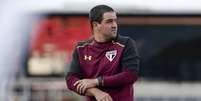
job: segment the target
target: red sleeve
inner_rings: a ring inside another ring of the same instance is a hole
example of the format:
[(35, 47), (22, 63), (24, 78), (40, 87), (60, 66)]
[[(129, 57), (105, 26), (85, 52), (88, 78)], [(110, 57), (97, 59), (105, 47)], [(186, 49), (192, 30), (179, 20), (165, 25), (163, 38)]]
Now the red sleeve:
[(122, 86), (130, 84), (132, 84), (136, 81), (138, 77), (136, 72), (135, 71), (125, 70), (124, 71), (115, 75), (109, 76), (104, 76), (103, 79), (103, 86), (108, 87), (115, 87)]
[(80, 80), (82, 76), (80, 75), (82, 74), (80, 68), (78, 57), (77, 51), (75, 49), (72, 55), (72, 61), (71, 61), (69, 70), (65, 78), (66, 80), (67, 87), (71, 90), (77, 93), (78, 93), (76, 90), (76, 86), (74, 86), (74, 83), (79, 80)]
[(79, 80), (80, 80), (80, 76), (75, 74), (70, 74), (65, 77), (66, 81), (66, 84), (68, 88), (69, 89), (73, 91), (78, 93), (76, 90), (76, 86), (74, 86), (74, 83)]

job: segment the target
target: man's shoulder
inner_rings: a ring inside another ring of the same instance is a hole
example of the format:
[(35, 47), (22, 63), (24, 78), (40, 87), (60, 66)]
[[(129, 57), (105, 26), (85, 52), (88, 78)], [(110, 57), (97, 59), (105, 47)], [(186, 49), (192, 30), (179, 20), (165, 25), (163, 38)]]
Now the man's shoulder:
[(132, 38), (128, 36), (118, 35), (117, 40), (117, 42), (121, 43), (121, 44), (125, 45), (130, 42), (135, 40), (133, 39)]
[(77, 43), (76, 48), (83, 47), (84, 47), (92, 42), (92, 39), (86, 39), (88, 40), (84, 40)]

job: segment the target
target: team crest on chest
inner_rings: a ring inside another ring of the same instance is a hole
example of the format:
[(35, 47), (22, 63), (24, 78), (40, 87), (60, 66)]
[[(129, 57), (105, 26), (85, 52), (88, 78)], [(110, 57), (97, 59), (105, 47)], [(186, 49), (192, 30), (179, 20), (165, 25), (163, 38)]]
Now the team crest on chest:
[(106, 57), (110, 62), (114, 60), (113, 59), (116, 57), (117, 53), (117, 50), (112, 50), (114, 51), (110, 51), (106, 52), (105, 57), (106, 55)]

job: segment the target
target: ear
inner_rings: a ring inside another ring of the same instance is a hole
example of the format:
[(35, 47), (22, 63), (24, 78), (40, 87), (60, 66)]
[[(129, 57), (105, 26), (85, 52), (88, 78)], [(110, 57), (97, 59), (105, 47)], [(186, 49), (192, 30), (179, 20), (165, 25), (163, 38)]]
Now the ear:
[(97, 22), (93, 22), (92, 24), (94, 28), (98, 26), (98, 23)]

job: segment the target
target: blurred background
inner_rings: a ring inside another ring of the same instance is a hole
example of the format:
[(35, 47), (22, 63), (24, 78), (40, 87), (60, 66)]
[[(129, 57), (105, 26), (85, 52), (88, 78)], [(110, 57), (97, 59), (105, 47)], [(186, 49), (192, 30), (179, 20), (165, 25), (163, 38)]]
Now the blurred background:
[(201, 101), (201, 16), (201, 12), (200, 1), (196, 0), (125, 0), (120, 1), (114, 0), (107, 1), (101, 0), (75, 0), (71, 1), (65, 0), (15, 0), (1, 0), (0, 7), (0, 92), (0, 101), (85, 101), (85, 98), (69, 91), (66, 86), (64, 77), (69, 68), (69, 63), (71, 60), (71, 52), (77, 42), (86, 39), (91, 36), (91, 31), (88, 16), (89, 10), (96, 5), (101, 4), (109, 5), (117, 11), (118, 15), (119, 34), (129, 36), (136, 40), (142, 60), (141, 59), (140, 77), (135, 84), (135, 101)]

